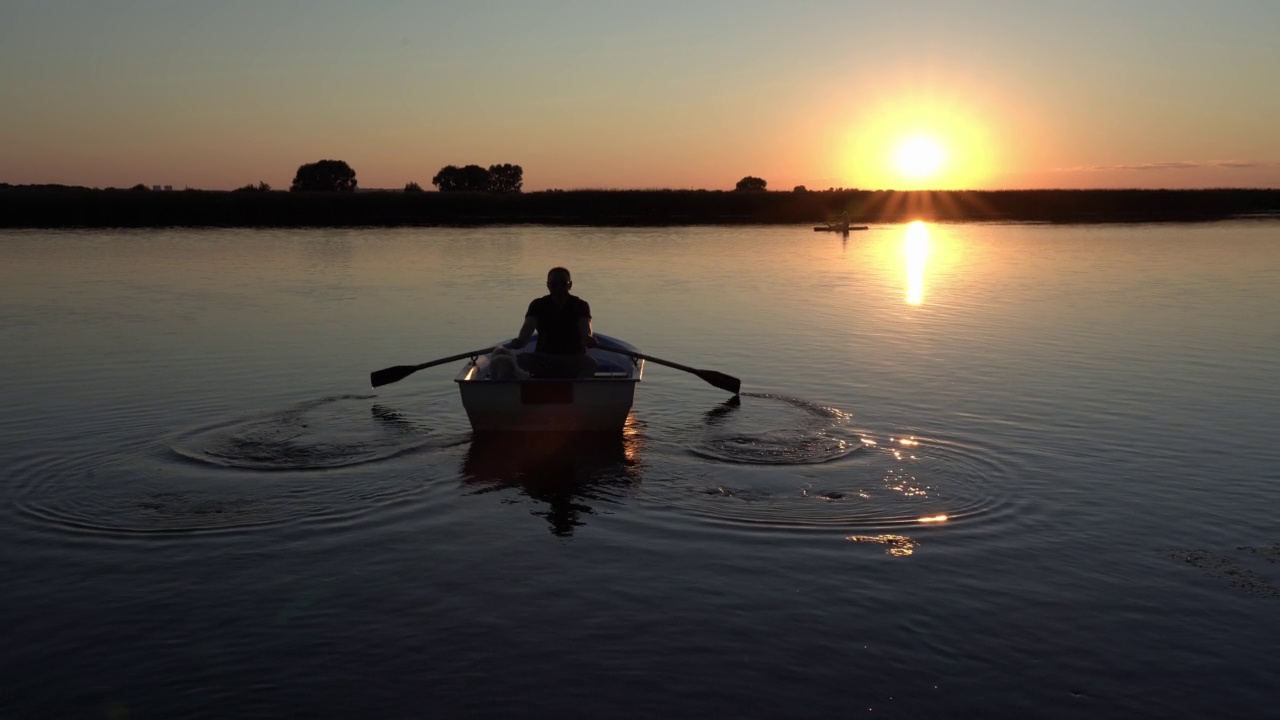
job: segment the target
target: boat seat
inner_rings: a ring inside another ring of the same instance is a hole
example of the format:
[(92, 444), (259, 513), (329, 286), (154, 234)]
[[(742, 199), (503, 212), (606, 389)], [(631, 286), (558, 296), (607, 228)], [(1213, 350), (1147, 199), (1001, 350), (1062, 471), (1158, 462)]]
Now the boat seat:
[(630, 369), (609, 358), (596, 358), (597, 363), (594, 378), (624, 378), (630, 376)]
[(597, 370), (593, 376), (595, 378), (625, 378), (629, 376), (629, 373), (624, 371), (603, 371)]

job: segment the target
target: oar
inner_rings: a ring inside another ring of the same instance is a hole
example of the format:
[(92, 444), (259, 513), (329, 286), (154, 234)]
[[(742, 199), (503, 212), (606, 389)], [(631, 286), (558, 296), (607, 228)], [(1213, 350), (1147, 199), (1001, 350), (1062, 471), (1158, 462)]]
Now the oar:
[(601, 349), (625, 355), (633, 358), (655, 363), (694, 374), (709, 384), (737, 396), (740, 391), (741, 382), (738, 378), (712, 370), (706, 370), (694, 368), (611, 345), (599, 343)]
[(395, 366), (372, 372), (369, 379), (373, 388), (397, 382), (420, 370), (455, 361), (490, 353), (493, 347), (485, 348), (438, 359), (416, 365), (409, 365)]

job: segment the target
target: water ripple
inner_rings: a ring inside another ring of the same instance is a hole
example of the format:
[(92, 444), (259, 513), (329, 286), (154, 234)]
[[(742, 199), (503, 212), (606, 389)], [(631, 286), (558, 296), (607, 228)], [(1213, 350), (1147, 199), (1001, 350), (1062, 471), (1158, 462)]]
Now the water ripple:
[[(131, 446), (107, 446), (78, 452), (34, 453), (17, 458), (10, 470), (9, 496), (19, 518), (61, 533), (126, 536), (240, 532), (257, 528), (304, 523), (344, 526), (377, 511), (411, 502), (431, 485), (420, 467), (409, 478), (401, 473), (362, 473), (357, 479), (350, 470), (334, 469), (403, 453), (410, 449), (443, 451), (465, 444), (467, 437), (431, 433), (419, 422), (355, 396), (341, 396), (308, 402), (247, 421), (234, 422), (174, 435), (165, 446), (152, 441)], [(268, 473), (287, 469), (320, 472)]]
[(268, 412), (258, 417), (228, 421), (183, 432), (169, 438), (168, 443), (173, 451), (188, 459), (228, 467), (262, 470), (308, 470), (341, 467), (386, 459), (423, 446), (430, 440), (430, 430), (420, 421), (416, 421), (399, 411), (375, 405), (369, 411), (365, 402), (376, 396), (343, 395), (307, 401), (283, 410)]
[(860, 450), (863, 446), (857, 435), (845, 427), (851, 416), (841, 410), (782, 395), (742, 393), (751, 400), (745, 405), (736, 397), (706, 414), (706, 433), (688, 449), (694, 454), (709, 459), (730, 463), (778, 465), (820, 464), (840, 459)]
[[(858, 544), (891, 537), (891, 549), (915, 548), (917, 541), (902, 534), (907, 529), (980, 527), (986, 531), (1016, 516), (1019, 505), (1017, 466), (996, 449), (978, 441), (900, 433), (882, 435), (849, 427), (850, 412), (782, 396), (753, 395), (742, 401), (741, 406), (724, 406), (707, 415), (701, 435), (690, 442), (693, 455), (717, 462), (703, 465), (704, 472), (684, 473), (663, 486), (650, 485), (652, 498), (707, 522), (754, 529), (839, 531)], [(751, 413), (749, 405), (763, 406), (759, 413)]]

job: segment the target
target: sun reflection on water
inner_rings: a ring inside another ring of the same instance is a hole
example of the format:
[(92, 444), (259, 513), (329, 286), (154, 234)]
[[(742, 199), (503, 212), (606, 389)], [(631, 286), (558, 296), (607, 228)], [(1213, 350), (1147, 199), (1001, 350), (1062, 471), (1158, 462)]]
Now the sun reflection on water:
[(904, 245), (904, 252), (906, 260), (907, 284), (906, 300), (909, 304), (921, 305), (923, 301), (925, 267), (930, 252), (929, 231), (928, 226), (922, 221), (913, 221), (907, 227)]
[(906, 536), (891, 534), (881, 535), (855, 535), (847, 536), (846, 540), (854, 543), (884, 545), (886, 554), (898, 557), (904, 557), (912, 555), (919, 543)]
[(644, 440), (640, 424), (635, 415), (634, 407), (628, 414), (624, 423), (622, 435), (623, 454), (627, 464), (633, 466), (639, 461), (640, 448)]

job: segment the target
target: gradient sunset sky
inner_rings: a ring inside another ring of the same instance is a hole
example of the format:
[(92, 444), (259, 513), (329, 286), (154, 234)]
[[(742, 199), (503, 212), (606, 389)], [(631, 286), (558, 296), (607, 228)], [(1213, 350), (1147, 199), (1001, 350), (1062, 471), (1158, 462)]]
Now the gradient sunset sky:
[(5, 0), (0, 6), (0, 182), (126, 187), (138, 183), (224, 190), (261, 181), (286, 189), (298, 165), (324, 158), (347, 160), (364, 188), (400, 188), (411, 180), (426, 186), (444, 164), (522, 164), (526, 188), (730, 188), (746, 174), (766, 178), (770, 189), (892, 188), (1280, 187), (1280, 3), (1276, 0), (1130, 0), (895, 2), (837, 0), (436, 2), (301, 0), (162, 1), (158, 0)]

